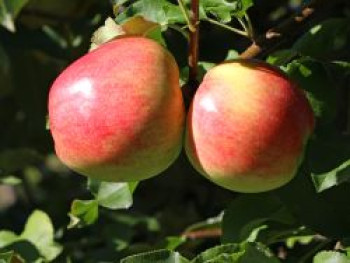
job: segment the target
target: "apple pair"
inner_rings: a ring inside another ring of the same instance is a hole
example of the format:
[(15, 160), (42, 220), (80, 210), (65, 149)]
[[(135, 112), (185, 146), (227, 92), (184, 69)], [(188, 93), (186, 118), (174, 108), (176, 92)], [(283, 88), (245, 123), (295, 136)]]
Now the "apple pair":
[(102, 180), (120, 182), (142, 180), (159, 174), (172, 164), (181, 151), (183, 143), (183, 134), (185, 128), (185, 149), (191, 163), (204, 176), (223, 187), (240, 192), (259, 192), (274, 189), (290, 181), (295, 174), (303, 155), (304, 146), (312, 131), (314, 123), (313, 114), (305, 96), (283, 73), (263, 62), (238, 60), (222, 64), (208, 71), (194, 97), (185, 123), (186, 115), (181, 90), (179, 86), (179, 73), (177, 65), (171, 54), (153, 40), (141, 37), (125, 37), (109, 42), (74, 62), (56, 79), (49, 93), (49, 113), (50, 127), (55, 144), (55, 149), (58, 156), (68, 167), (84, 175)]

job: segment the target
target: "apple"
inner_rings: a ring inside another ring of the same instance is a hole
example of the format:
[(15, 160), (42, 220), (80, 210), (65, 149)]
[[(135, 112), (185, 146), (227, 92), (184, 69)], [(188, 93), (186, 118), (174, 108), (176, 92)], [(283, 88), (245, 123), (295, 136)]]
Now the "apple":
[(282, 72), (277, 68), (271, 66), (264, 62), (253, 60), (238, 60), (218, 65), (207, 72), (194, 97), (188, 115), (185, 140), (185, 150), (190, 161), (197, 171), (215, 183), (230, 190), (247, 193), (263, 192), (277, 188), (289, 182), (295, 175), (303, 157), (304, 147), (314, 127), (314, 117), (310, 106), (302, 90)]
[(179, 70), (174, 58), (167, 50), (153, 40), (142, 37), (122, 37), (104, 44), (95, 50), (80, 58), (63, 71), (54, 82), (49, 92), (49, 99), (48, 104), (50, 128), (54, 141), (56, 153), (60, 160), (73, 170), (89, 177), (106, 181), (123, 182), (141, 180), (157, 175), (166, 169), (177, 158), (182, 147), (182, 141), (185, 122), (185, 110), (181, 90), (179, 86)]

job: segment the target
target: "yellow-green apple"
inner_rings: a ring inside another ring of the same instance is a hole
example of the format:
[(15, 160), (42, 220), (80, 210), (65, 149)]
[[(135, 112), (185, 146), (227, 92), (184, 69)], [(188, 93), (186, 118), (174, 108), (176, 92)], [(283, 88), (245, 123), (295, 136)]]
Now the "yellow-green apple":
[(271, 66), (264, 62), (252, 60), (237, 60), (216, 66), (207, 72), (192, 101), (187, 121), (185, 144), (185, 148), (188, 158), (197, 171), (220, 186), (234, 191), (250, 193), (268, 191), (284, 185), (292, 179), (296, 172), (303, 156), (304, 147), (313, 129), (314, 119), (312, 110), (303, 92), (278, 69)]
[(104, 44), (95, 50), (80, 58), (63, 71), (53, 84), (49, 93), (49, 116), (50, 128), (54, 141), (57, 155), (67, 166), (81, 174), (102, 180), (119, 182), (141, 180), (157, 175), (168, 167), (177, 157), (181, 149), (185, 115), (183, 100), (179, 84), (179, 73), (177, 65), (172, 55), (160, 45), (154, 41), (143, 37), (123, 37)]

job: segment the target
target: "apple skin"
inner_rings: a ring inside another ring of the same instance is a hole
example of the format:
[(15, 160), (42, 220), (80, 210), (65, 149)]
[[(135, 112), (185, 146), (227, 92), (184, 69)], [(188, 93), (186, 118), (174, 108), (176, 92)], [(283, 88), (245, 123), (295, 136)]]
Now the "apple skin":
[(104, 44), (95, 50), (82, 57), (66, 68), (54, 82), (49, 92), (49, 100), (48, 104), (50, 128), (54, 141), (56, 153), (60, 160), (73, 170), (84, 175), (101, 180), (119, 182), (143, 180), (161, 173), (176, 159), (182, 149), (185, 120), (185, 110), (181, 90), (179, 86), (179, 70), (174, 58), (167, 50), (153, 40), (141, 37), (123, 37)]
[(237, 60), (216, 66), (207, 72), (193, 99), (188, 115), (185, 140), (185, 150), (190, 161), (197, 171), (215, 183), (230, 190), (246, 193), (263, 192), (277, 188), (289, 182), (295, 175), (303, 157), (304, 147), (314, 127), (314, 117), (310, 106), (303, 92), (284, 74), (278, 69), (271, 66), (264, 62), (253, 60)]

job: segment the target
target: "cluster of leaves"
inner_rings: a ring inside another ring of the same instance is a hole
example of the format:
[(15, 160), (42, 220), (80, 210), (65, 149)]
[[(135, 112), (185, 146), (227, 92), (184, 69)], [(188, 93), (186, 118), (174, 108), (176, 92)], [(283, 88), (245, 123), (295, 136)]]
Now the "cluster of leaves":
[[(345, 263), (350, 261), (350, 207), (347, 201), (350, 181), (349, 92), (350, 66), (349, 62), (350, 20), (344, 14), (320, 22), (285, 49), (279, 50), (267, 57), (268, 62), (280, 67), (305, 90), (317, 118), (316, 130), (308, 145), (304, 161), (295, 179), (286, 186), (268, 193), (250, 195), (246, 194), (234, 195), (190, 174), (194, 172), (183, 157), (165, 174), (141, 184), (108, 183), (90, 180), (87, 187), (92, 196), (86, 192), (84, 180), (63, 167), (52, 154), (52, 144), (45, 129), (46, 95), (50, 82), (66, 64), (87, 50), (89, 39), (97, 25), (103, 22), (96, 10), (110, 10), (109, 2), (104, 5), (97, 1), (48, 1), (45, 6), (42, 1), (0, 0), (0, 22), (8, 30), (15, 31), (14, 19), (18, 16), (18, 32), (13, 35), (0, 31), (8, 40), (0, 43), (0, 100), (3, 104), (0, 119), (5, 128), (0, 131), (0, 222), (18, 231), (26, 216), (30, 215), (21, 234), (6, 230), (0, 230), (0, 263), (22, 262), (69, 261), (94, 262), (120, 260), (124, 263), (185, 262), (201, 263), (208, 262), (249, 262), (276, 263), (282, 259), (288, 262), (336, 262)], [(115, 22), (107, 19), (105, 27), (94, 33), (93, 44), (98, 45), (120, 34), (143, 34), (168, 46), (178, 60), (185, 82), (188, 70), (185, 63), (187, 56), (180, 48), (187, 45), (189, 8), (189, 1), (145, 0), (114, 0)], [(237, 31), (236, 24), (240, 25), (248, 38), (252, 36), (252, 29), (246, 11), (253, 6), (252, 0), (201, 0), (200, 5), (200, 19), (204, 26), (209, 26), (210, 31), (225, 34), (221, 30)], [(236, 57), (238, 52), (226, 47), (218, 58), (199, 62), (201, 76), (218, 62)], [(202, 53), (218, 52), (206, 45)], [(69, 202), (78, 197), (72, 202), (69, 214), (70, 222), (66, 216)], [(59, 228), (55, 233), (49, 214)], [(30, 48), (26, 46), (32, 33), (37, 40), (29, 42)], [(204, 41), (213, 36), (206, 38), (206, 32), (200, 32)], [(256, 3), (253, 8), (264, 8), (263, 4)], [(228, 39), (240, 42), (230, 33)], [(202, 221), (215, 213), (219, 216)], [(33, 211), (37, 207), (47, 212)], [(59, 16), (51, 10), (59, 10)], [(43, 18), (36, 15), (45, 12)]]

